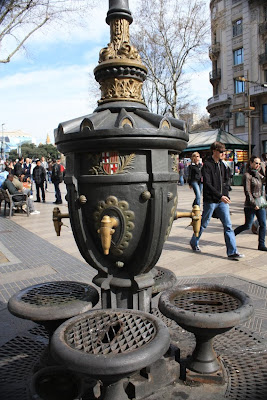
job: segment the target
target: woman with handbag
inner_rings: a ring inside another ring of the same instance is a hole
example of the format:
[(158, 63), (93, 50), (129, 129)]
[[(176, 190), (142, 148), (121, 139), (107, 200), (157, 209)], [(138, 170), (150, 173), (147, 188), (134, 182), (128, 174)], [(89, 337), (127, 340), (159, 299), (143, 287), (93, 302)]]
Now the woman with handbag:
[(259, 235), (258, 250), (267, 251), (267, 247), (265, 245), (266, 223), (266, 212), (265, 208), (267, 204), (263, 195), (263, 184), (264, 176), (260, 174), (261, 162), (260, 158), (256, 156), (252, 156), (249, 161), (249, 164), (246, 172), (243, 178), (243, 183), (245, 195), (246, 197), (244, 207), (245, 220), (245, 224), (237, 227), (234, 231), (235, 235), (237, 235), (242, 232), (251, 228), (255, 215), (256, 215), (259, 225)]
[(195, 196), (192, 206), (196, 205), (200, 206), (201, 196), (203, 186), (202, 181), (202, 176), (201, 171), (202, 165), (200, 162), (200, 156), (198, 152), (194, 152), (191, 157), (191, 163), (188, 168), (188, 183), (191, 190), (193, 188)]

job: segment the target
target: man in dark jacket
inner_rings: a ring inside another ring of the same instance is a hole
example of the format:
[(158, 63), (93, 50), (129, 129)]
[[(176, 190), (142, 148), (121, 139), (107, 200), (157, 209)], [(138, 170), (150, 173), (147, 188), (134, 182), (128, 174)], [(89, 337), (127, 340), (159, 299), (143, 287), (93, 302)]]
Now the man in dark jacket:
[(23, 169), (24, 158), (22, 157), (20, 157), (18, 162), (14, 165), (14, 175), (18, 177), (22, 175), (23, 173), (24, 175), (24, 167)]
[(44, 203), (45, 201), (45, 197), (44, 182), (46, 178), (46, 172), (42, 165), (41, 164), (40, 159), (36, 160), (36, 166), (33, 170), (33, 178), (35, 182), (36, 188), (36, 195), (37, 197), (36, 202), (40, 202), (40, 189), (42, 193), (42, 199)]
[(55, 204), (62, 204), (62, 200), (61, 195), (59, 184), (63, 181), (63, 172), (62, 170), (61, 159), (59, 158), (53, 163), (52, 172), (51, 178), (53, 185), (54, 183), (56, 200), (54, 203)]
[(200, 238), (203, 231), (208, 225), (214, 211), (216, 210), (216, 214), (223, 224), (225, 241), (226, 245), (228, 258), (236, 260), (244, 257), (244, 255), (240, 254), (237, 249), (234, 231), (233, 231), (230, 217), (229, 204), (231, 203), (228, 192), (229, 190), (228, 174), (226, 166), (222, 161), (224, 157), (225, 149), (225, 145), (219, 142), (214, 142), (211, 146), (212, 156), (206, 160), (202, 169), (203, 183), (203, 211), (199, 236), (198, 239), (194, 234), (192, 237), (190, 243), (192, 250), (200, 252), (199, 243)]

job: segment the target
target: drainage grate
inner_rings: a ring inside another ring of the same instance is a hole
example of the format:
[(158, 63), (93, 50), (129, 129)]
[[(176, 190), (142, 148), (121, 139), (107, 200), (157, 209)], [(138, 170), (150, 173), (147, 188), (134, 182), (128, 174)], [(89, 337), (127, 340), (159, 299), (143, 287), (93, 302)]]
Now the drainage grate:
[(150, 342), (156, 336), (156, 329), (153, 322), (144, 317), (135, 314), (115, 312), (103, 313), (100, 310), (98, 315), (95, 314), (91, 317), (86, 317), (78, 322), (68, 327), (65, 332), (65, 341), (70, 347), (81, 350), (87, 353), (98, 354), (117, 354), (130, 352)]
[(228, 385), (225, 395), (225, 397), (237, 400), (242, 400), (247, 399), (252, 400), (262, 400), (267, 398), (267, 355), (265, 350), (265, 354), (249, 354), (245, 357), (243, 353), (234, 357), (224, 356), (223, 358), (224, 364), (226, 368), (230, 379)]
[(13, 400), (18, 399), (23, 400), (27, 400), (27, 388), (29, 380), (32, 375), (33, 368), (39, 360), (41, 355), (46, 350), (46, 345), (40, 342), (34, 340), (26, 336), (17, 337), (4, 344), (0, 349), (0, 391), (2, 400)]
[[(241, 327), (237, 327), (221, 335), (217, 335), (214, 340), (214, 347), (216, 351), (221, 357), (227, 372), (228, 380), (228, 385), (224, 395), (226, 399), (239, 400), (266, 400), (267, 396), (267, 345), (266, 341), (248, 329)], [(36, 326), (29, 331), (27, 335), (16, 337), (0, 347), (0, 388), (1, 400), (30, 400), (27, 389), (35, 367), (47, 346), (39, 338), (47, 338), (47, 332), (42, 327)], [(185, 358), (192, 353), (195, 343), (194, 335), (187, 332), (176, 324), (164, 317), (163, 320), (170, 327), (170, 331), (173, 343), (177, 345), (181, 351), (181, 357)], [(197, 398), (198, 388), (192, 387), (188, 399), (193, 399)], [(180, 393), (184, 385), (178, 382), (172, 390)], [(138, 324), (142, 327), (143, 322), (131, 321), (126, 322), (132, 325)], [(114, 331), (112, 334), (116, 335), (116, 328), (117, 319), (108, 321), (115, 322)], [(110, 335), (109, 338), (102, 333), (102, 339), (107, 340), (112, 339)], [(156, 311), (152, 313), (161, 318), (161, 313)], [(207, 384), (208, 395), (210, 396), (210, 389)], [(168, 394), (173, 388), (168, 386)], [(213, 387), (214, 397), (216, 399), (216, 394)], [(155, 394), (155, 400), (160, 399)], [(104, 333), (111, 333), (109, 330)]]
[(202, 313), (222, 313), (231, 311), (235, 310), (241, 306), (241, 302), (235, 297), (221, 291), (206, 291), (202, 289), (200, 290), (194, 290), (184, 291), (172, 298), (172, 303), (174, 303), (177, 307), (188, 311)]

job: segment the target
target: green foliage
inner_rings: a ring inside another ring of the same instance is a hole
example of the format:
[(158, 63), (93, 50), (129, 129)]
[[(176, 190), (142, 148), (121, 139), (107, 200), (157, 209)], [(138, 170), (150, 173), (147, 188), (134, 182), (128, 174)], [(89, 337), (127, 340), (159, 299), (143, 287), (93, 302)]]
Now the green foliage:
[(17, 151), (18, 150), (11, 150), (9, 153), (9, 159), (13, 161), (19, 157)]
[[(58, 151), (56, 147), (51, 144), (39, 144), (38, 148), (35, 144), (31, 143), (23, 143), (21, 146), (21, 155), (25, 158), (29, 157), (27, 158), (34, 159), (44, 157), (47, 159), (58, 158), (56, 157), (60, 154)], [(11, 150), (9, 154), (9, 159), (13, 161), (19, 157), (17, 150)]]

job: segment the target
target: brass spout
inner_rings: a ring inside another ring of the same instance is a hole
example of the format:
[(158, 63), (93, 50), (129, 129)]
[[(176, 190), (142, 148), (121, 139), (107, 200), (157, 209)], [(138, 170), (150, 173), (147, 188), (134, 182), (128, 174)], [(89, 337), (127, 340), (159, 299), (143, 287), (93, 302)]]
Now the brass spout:
[(115, 231), (115, 229), (118, 225), (118, 221), (116, 218), (108, 216), (109, 215), (104, 215), (101, 221), (101, 228), (96, 231), (100, 234), (102, 247), (105, 255), (108, 255), (111, 245), (112, 234), (113, 235)]
[(67, 213), (61, 213), (60, 209), (57, 207), (56, 206), (53, 210), (53, 221), (55, 230), (57, 234), (57, 236), (60, 236), (61, 228), (61, 227), (63, 224), (61, 220), (63, 218), (69, 218), (69, 214)]
[(176, 219), (186, 217), (192, 218), (192, 221), (190, 225), (193, 226), (193, 230), (196, 237), (200, 236), (199, 235), (201, 223), (201, 213), (200, 208), (198, 205), (194, 205), (192, 209), (192, 212), (181, 212), (177, 211), (174, 219)]

